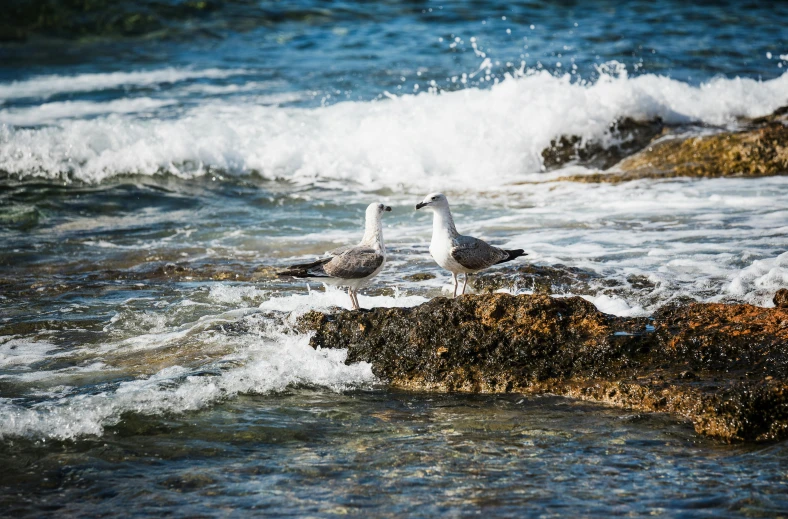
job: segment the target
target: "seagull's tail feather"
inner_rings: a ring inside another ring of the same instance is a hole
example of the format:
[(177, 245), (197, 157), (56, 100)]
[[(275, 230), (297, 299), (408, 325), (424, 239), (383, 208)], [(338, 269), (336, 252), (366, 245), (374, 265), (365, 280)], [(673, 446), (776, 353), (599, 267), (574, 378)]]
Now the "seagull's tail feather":
[(321, 277), (329, 277), (323, 269), (323, 266), (333, 258), (325, 258), (311, 263), (298, 264), (290, 266), (286, 269), (277, 273), (277, 277), (294, 277), (298, 278)]
[(527, 255), (523, 249), (516, 249), (512, 250), (503, 250), (503, 252), (507, 253), (509, 256), (497, 262), (496, 264), (504, 263), (515, 259), (519, 257)]

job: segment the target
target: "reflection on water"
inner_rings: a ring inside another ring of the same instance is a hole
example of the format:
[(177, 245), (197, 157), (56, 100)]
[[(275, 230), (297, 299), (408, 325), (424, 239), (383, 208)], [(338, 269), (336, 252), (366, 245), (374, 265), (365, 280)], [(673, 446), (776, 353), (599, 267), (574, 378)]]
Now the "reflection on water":
[(601, 517), (653, 515), (707, 517), (733, 516), (768, 517), (787, 508), (788, 460), (784, 446), (761, 447), (725, 446), (696, 436), (687, 425), (659, 416), (642, 416), (554, 397), (427, 395), (377, 390), (335, 394), (307, 389), (292, 389), (278, 395), (241, 397), (218, 408), (179, 416), (149, 417), (130, 416), (102, 437), (71, 442), (16, 440), (3, 444), (0, 457), (6, 469), (0, 477), (3, 509), (16, 515), (97, 515), (123, 513), (134, 515), (216, 516), (256, 511), (270, 515), (325, 516), (344, 514), (384, 516), (436, 516), (473, 514), (563, 516), (573, 511)]

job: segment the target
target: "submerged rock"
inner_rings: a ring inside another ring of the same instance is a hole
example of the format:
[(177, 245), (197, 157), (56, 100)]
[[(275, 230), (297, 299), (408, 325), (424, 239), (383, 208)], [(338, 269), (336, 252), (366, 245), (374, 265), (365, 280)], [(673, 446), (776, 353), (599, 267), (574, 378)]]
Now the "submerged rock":
[(369, 361), (376, 375), (398, 387), (422, 390), (483, 392), (553, 393), (645, 411), (666, 412), (689, 419), (700, 433), (726, 440), (770, 440), (788, 437), (788, 310), (759, 308), (749, 305), (695, 304), (666, 308), (654, 318), (618, 318), (598, 312), (594, 305), (578, 297), (554, 298), (544, 295), (491, 294), (454, 299), (438, 298), (415, 308), (385, 308), (328, 315), (311, 311), (299, 319), (300, 331), (314, 331), (311, 345), (329, 348), (348, 348), (347, 362)]
[(207, 280), (222, 281), (228, 280), (233, 281), (258, 281), (268, 279), (275, 279), (277, 268), (269, 266), (254, 266), (230, 262), (217, 265), (211, 264), (192, 265), (168, 263), (149, 272), (140, 275), (150, 279), (164, 278), (171, 279)]
[(427, 272), (422, 272), (404, 276), (403, 279), (410, 281), (419, 282), (433, 279), (437, 276), (433, 273)]

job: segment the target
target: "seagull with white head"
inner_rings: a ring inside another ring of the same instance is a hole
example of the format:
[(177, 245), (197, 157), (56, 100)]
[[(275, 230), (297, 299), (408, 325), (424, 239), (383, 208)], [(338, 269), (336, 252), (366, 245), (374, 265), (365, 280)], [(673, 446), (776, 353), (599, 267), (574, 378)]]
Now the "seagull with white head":
[(506, 250), (492, 246), (482, 240), (469, 236), (460, 235), (456, 229), (446, 196), (441, 193), (431, 193), (425, 197), (423, 201), (416, 205), (416, 210), (430, 210), (433, 214), (433, 233), (429, 250), (432, 256), (439, 265), (452, 273), (454, 284), (454, 297), (457, 298), (458, 284), (458, 275), (464, 273), (465, 277), (462, 291), (464, 295), (468, 280), (468, 276), (494, 265), (510, 261), (526, 254), (522, 249)]
[(360, 309), (357, 292), (381, 271), (386, 261), (386, 252), (383, 240), (381, 218), (384, 212), (390, 212), (392, 208), (381, 203), (372, 203), (366, 208), (365, 223), (365, 231), (362, 239), (357, 246), (343, 247), (330, 251), (326, 257), (314, 262), (294, 265), (279, 273), (279, 277), (291, 277), (311, 279), (327, 284), (347, 287), (353, 309)]

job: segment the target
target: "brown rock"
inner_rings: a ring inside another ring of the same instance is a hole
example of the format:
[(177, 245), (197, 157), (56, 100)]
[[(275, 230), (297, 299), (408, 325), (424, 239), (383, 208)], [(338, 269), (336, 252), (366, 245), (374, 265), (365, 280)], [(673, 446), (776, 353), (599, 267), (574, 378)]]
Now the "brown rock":
[(586, 142), (577, 136), (561, 136), (551, 141), (550, 146), (542, 151), (542, 156), (544, 168), (549, 171), (560, 167), (571, 162), (602, 169), (606, 169), (616, 164), (623, 158), (643, 148), (653, 139), (662, 133), (664, 129), (664, 125), (661, 120), (645, 121), (639, 121), (629, 118), (624, 118), (613, 123), (610, 127), (610, 134), (618, 144), (606, 147), (601, 143), (594, 141)]
[(434, 273), (424, 272), (422, 273), (417, 273), (405, 276), (404, 277), (405, 280), (418, 282), (423, 281), (434, 279), (436, 277)]
[(712, 135), (683, 139), (673, 138), (660, 141), (623, 160), (615, 167), (613, 172), (563, 177), (557, 180), (595, 183), (606, 182), (615, 183), (646, 178), (701, 177), (756, 177), (782, 175), (788, 174), (788, 128), (780, 122), (771, 122), (759, 128), (737, 132), (724, 132)]
[(595, 280), (601, 280), (597, 274), (591, 271), (559, 264), (551, 265), (523, 264), (523, 265), (506, 267), (499, 269), (494, 273), (482, 273), (471, 277), (473, 287), (477, 290), (490, 293), (500, 289), (508, 289), (514, 291), (529, 290), (540, 294), (585, 293), (590, 291), (590, 281)]
[(778, 290), (774, 296), (773, 301), (776, 307), (781, 308), (788, 308), (788, 289), (783, 288)]
[(300, 331), (313, 330), (312, 346), (349, 348), (347, 362), (370, 361), (376, 374), (397, 387), (443, 391), (551, 393), (600, 402), (643, 411), (667, 412), (690, 419), (698, 432), (728, 441), (788, 438), (788, 310), (760, 308), (748, 305), (697, 304), (668, 308), (651, 320), (644, 318), (617, 318), (602, 313), (582, 298), (554, 298), (544, 295), (491, 294), (480, 296), (463, 296), (455, 300), (437, 298), (416, 308), (385, 308), (325, 315), (313, 311), (299, 319)]

